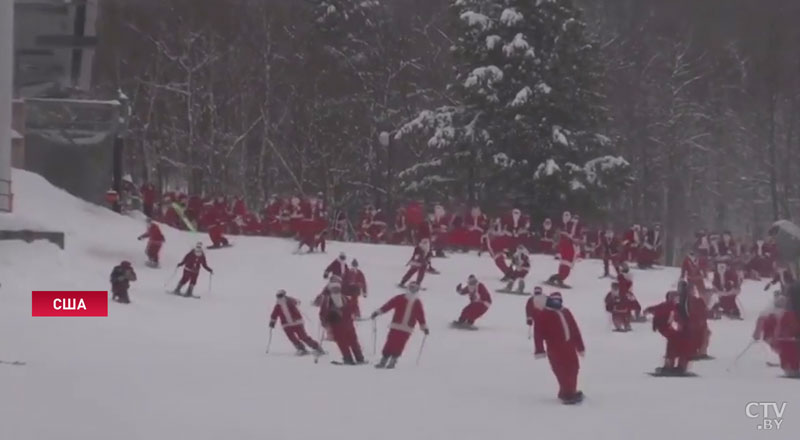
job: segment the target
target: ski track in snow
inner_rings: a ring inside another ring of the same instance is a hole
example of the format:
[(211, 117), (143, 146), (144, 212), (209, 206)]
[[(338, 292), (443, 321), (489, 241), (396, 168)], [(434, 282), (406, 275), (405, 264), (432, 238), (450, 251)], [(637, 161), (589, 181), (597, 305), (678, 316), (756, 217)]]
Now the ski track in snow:
[[(27, 361), (27, 366), (0, 366), (0, 438), (12, 440), (73, 439), (310, 439), (518, 439), (524, 436), (558, 439), (684, 438), (769, 439), (796, 438), (800, 430), (800, 383), (779, 378), (780, 370), (763, 366), (775, 357), (761, 344), (753, 347), (730, 373), (725, 370), (748, 343), (756, 315), (770, 300), (760, 283), (746, 282), (742, 291), (745, 322), (712, 321), (711, 353), (718, 359), (691, 364), (700, 378), (652, 378), (644, 374), (660, 364), (666, 342), (646, 324), (635, 324), (634, 333), (614, 334), (602, 302), (610, 281), (597, 279), (602, 264), (594, 261), (579, 262), (570, 281), (574, 289), (562, 292), (582, 330), (587, 348), (578, 384), (588, 397), (579, 407), (563, 406), (556, 400), (556, 383), (546, 360), (534, 360), (523, 313), (526, 297), (493, 293), (493, 306), (478, 323), (480, 331), (465, 332), (447, 328), (466, 303), (453, 289), (473, 272), (491, 289), (501, 287), (497, 270), (488, 256), (456, 255), (433, 262), (442, 275), (426, 275), (422, 297), (431, 331), (419, 367), (414, 364), (423, 334), (415, 331), (395, 371), (379, 371), (370, 366), (338, 369), (327, 361), (339, 358), (332, 342), (324, 342), (331, 354), (315, 365), (311, 357), (298, 357), (280, 329), (276, 327), (269, 355), (264, 354), (268, 334), (267, 319), (279, 287), (301, 300), (308, 333), (318, 337), (317, 313), (308, 303), (323, 288), (322, 268), (341, 251), (358, 258), (367, 277), (371, 296), (361, 302), (362, 313), (369, 313), (399, 291), (396, 287), (411, 248), (330, 242), (327, 254), (291, 255), (297, 244), (281, 239), (234, 237), (236, 248), (207, 251), (210, 266), (215, 270), (212, 292), (208, 293), (208, 274), (202, 274), (196, 291), (203, 299), (195, 301), (164, 294), (165, 283), (182, 255), (206, 236), (166, 229), (161, 270), (144, 267), (144, 243), (134, 239), (146, 228), (141, 218), (123, 217), (77, 200), (30, 173), (14, 170), (16, 214), (0, 217), (0, 228), (33, 224), (67, 232), (65, 252), (46, 242), (0, 241), (0, 359)], [(132, 305), (110, 303), (108, 318), (31, 318), (31, 290), (107, 290), (109, 270), (122, 259), (132, 260), (140, 278), (131, 287)], [(635, 272), (635, 292), (644, 307), (660, 301), (679, 276), (676, 269)], [(757, 431), (758, 420), (745, 417), (745, 403), (764, 400), (789, 402), (781, 432)], [(555, 271), (558, 263), (550, 257), (535, 256), (527, 290)], [(371, 323), (357, 323), (362, 348), (373, 363)], [(383, 316), (378, 323), (378, 352), (384, 341), (389, 317)]]

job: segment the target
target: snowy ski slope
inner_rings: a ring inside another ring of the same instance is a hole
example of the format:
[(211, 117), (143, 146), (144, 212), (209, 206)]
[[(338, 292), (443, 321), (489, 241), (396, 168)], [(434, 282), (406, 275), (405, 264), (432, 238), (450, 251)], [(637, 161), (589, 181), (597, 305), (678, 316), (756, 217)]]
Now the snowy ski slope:
[[(338, 357), (330, 341), (325, 347), (333, 353), (315, 365), (310, 357), (297, 358), (282, 332), (276, 329), (270, 355), (263, 354), (267, 340), (267, 316), (279, 287), (302, 300), (309, 333), (317, 335), (316, 310), (308, 305), (323, 285), (322, 269), (340, 250), (358, 258), (368, 279), (370, 295), (361, 305), (366, 314), (398, 291), (395, 286), (411, 251), (408, 247), (331, 243), (327, 255), (292, 256), (296, 244), (280, 239), (238, 237), (235, 247), (206, 253), (215, 274), (210, 294), (208, 274), (202, 274), (197, 291), (202, 300), (185, 299), (165, 294), (165, 285), (180, 257), (197, 241), (207, 237), (167, 229), (162, 269), (144, 268), (143, 243), (135, 239), (145, 228), (142, 220), (117, 215), (69, 196), (35, 175), (15, 169), (16, 214), (0, 217), (0, 227), (34, 225), (67, 232), (65, 252), (48, 243), (0, 242), (0, 360), (25, 360), (26, 366), (0, 365), (0, 440), (147, 440), (204, 439), (494, 440), (530, 438), (565, 439), (797, 439), (800, 431), (800, 383), (777, 377), (781, 372), (764, 364), (775, 360), (765, 347), (755, 345), (730, 373), (725, 370), (748, 342), (756, 314), (769, 302), (759, 283), (746, 282), (742, 298), (745, 322), (712, 321), (711, 353), (718, 359), (691, 365), (701, 378), (653, 378), (644, 374), (660, 364), (665, 341), (646, 324), (637, 324), (631, 334), (612, 333), (602, 300), (608, 286), (598, 262), (580, 262), (571, 281), (575, 289), (562, 292), (581, 326), (587, 347), (579, 382), (588, 399), (580, 406), (563, 406), (556, 400), (556, 384), (546, 360), (534, 360), (524, 318), (524, 297), (493, 294), (494, 304), (474, 333), (449, 329), (447, 324), (457, 317), (466, 300), (454, 293), (454, 286), (473, 272), (491, 288), (499, 287), (498, 272), (487, 256), (459, 255), (433, 261), (442, 274), (427, 276), (422, 295), (431, 329), (419, 367), (413, 364), (423, 336), (415, 332), (396, 371), (379, 371), (370, 366), (336, 367), (327, 362)], [(140, 279), (131, 288), (132, 305), (111, 304), (108, 318), (31, 318), (31, 290), (106, 290), (110, 268), (124, 258), (133, 261)], [(635, 272), (635, 291), (644, 306), (660, 301), (679, 275), (674, 269)], [(759, 420), (745, 417), (745, 405), (751, 401), (788, 401), (783, 427), (776, 433), (756, 430)], [(534, 256), (528, 289), (557, 269), (555, 259)], [(374, 361), (371, 323), (363, 321), (358, 328), (364, 352)], [(384, 340), (388, 316), (378, 322), (378, 352)]]

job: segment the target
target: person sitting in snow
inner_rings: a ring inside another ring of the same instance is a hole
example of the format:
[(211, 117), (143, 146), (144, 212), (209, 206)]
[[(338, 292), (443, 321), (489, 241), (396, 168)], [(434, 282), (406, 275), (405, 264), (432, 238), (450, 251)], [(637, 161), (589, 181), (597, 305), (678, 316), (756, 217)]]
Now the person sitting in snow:
[(128, 292), (131, 281), (136, 281), (136, 274), (132, 267), (131, 263), (127, 261), (122, 261), (121, 263), (113, 268), (110, 276), (110, 280), (112, 293), (112, 300), (117, 302), (126, 304), (130, 303)]

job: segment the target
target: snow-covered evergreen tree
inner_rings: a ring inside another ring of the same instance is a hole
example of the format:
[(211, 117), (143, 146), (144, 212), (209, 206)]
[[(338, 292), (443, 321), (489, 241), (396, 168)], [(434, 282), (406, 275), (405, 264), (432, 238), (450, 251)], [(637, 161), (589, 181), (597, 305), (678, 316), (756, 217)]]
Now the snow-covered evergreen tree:
[(398, 130), (397, 137), (412, 141), (411, 134), (417, 132), (431, 133), (423, 161), (404, 173), (408, 190), (425, 190), (444, 193), (466, 194), (470, 199), (513, 199), (520, 207), (544, 208), (575, 203), (602, 203), (602, 196), (624, 182), (629, 166), (623, 159), (604, 155), (612, 140), (596, 132), (604, 117), (599, 90), (602, 72), (594, 45), (588, 40), (580, 14), (570, 0), (454, 0), (452, 8), (458, 31), (451, 49), (456, 60), (455, 75), (448, 89), (455, 104), (424, 112)]

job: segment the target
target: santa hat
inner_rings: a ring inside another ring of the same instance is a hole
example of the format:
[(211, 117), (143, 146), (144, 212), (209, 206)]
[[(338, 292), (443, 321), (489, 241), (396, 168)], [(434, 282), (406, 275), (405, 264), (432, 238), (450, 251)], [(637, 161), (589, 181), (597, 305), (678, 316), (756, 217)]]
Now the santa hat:
[(546, 303), (546, 307), (557, 310), (562, 308), (563, 302), (562, 295), (558, 292), (554, 292), (547, 297)]
[(343, 252), (340, 253), (338, 258), (341, 260), (346, 260), (346, 254)]

